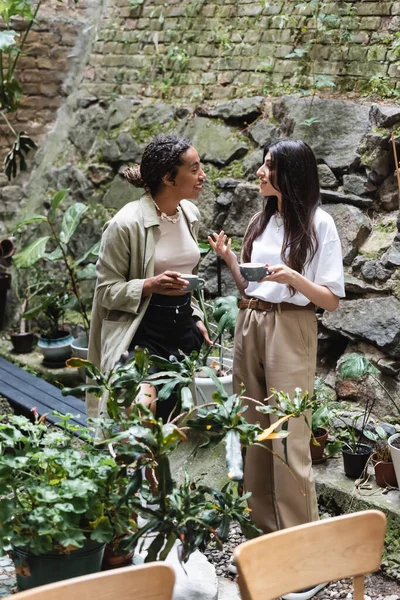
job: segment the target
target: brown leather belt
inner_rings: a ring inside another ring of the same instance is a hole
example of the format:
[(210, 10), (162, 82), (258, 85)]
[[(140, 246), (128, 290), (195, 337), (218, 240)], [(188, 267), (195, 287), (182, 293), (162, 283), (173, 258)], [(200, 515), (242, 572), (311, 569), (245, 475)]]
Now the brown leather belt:
[(304, 306), (297, 305), (290, 303), (283, 302), (281, 303), (276, 303), (268, 302), (258, 299), (253, 298), (251, 299), (243, 299), (239, 301), (238, 305), (240, 309), (247, 309), (264, 311), (269, 312), (274, 310), (278, 312), (282, 310), (314, 310), (315, 308), (314, 304), (310, 303)]

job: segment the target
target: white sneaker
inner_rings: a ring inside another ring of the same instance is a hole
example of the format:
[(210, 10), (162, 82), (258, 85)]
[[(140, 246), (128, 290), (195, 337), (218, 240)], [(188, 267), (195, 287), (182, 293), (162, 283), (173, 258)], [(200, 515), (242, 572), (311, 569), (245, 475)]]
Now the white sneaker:
[(327, 583), (323, 583), (313, 587), (304, 589), (297, 592), (287, 594), (282, 596), (282, 600), (308, 600), (316, 594), (322, 589), (328, 585), (328, 581)]
[(237, 575), (238, 571), (236, 565), (235, 565), (233, 557), (232, 557), (229, 565), (228, 566), (228, 570), (231, 574), (236, 575)]

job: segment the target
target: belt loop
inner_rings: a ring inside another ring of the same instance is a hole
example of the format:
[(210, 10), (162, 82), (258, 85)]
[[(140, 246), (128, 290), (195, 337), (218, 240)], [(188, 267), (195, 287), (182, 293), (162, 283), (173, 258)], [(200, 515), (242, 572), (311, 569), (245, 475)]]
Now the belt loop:
[(281, 314), (282, 310), (281, 305), (281, 303), (279, 303), (278, 302), (277, 307), (278, 314)]

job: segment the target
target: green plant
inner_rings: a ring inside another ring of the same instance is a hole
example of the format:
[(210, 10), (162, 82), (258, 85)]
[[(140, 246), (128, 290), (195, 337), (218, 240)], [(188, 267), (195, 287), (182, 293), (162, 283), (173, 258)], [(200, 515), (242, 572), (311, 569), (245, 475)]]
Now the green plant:
[[(271, 414), (280, 418), (275, 424), (279, 423), (282, 427), (282, 430), (287, 432), (288, 426), (288, 422), (290, 418), (303, 418), (307, 426), (312, 434), (312, 428), (307, 413), (312, 410), (315, 405), (315, 397), (310, 398), (308, 392), (303, 393), (300, 388), (296, 388), (292, 400), (287, 393), (271, 388), (271, 399), (272, 397), (275, 405), (265, 405), (257, 406), (256, 410), (263, 414)], [(283, 442), (285, 459), (287, 463), (287, 440), (285, 436)], [(259, 438), (259, 441), (264, 441), (263, 433)]]
[[(215, 300), (212, 316), (216, 323), (216, 332), (212, 331), (208, 320), (206, 317), (205, 322), (210, 338), (215, 345), (218, 341), (219, 347), (219, 363), (220, 369), (223, 364), (224, 352), (223, 337), (226, 332), (232, 338), (234, 334), (237, 316), (239, 311), (238, 304), (238, 298), (235, 296), (227, 296), (225, 297), (220, 297)], [(207, 360), (212, 350), (213, 346), (208, 346), (205, 350), (199, 357), (199, 362), (203, 365), (207, 365)], [(199, 289), (198, 294), (199, 302), (204, 314), (207, 315), (204, 299), (203, 291)]]
[(387, 440), (380, 440), (375, 444), (374, 451), (374, 460), (381, 462), (392, 462), (391, 450)]
[[(35, 214), (19, 222), (15, 228), (15, 232), (27, 225), (45, 225), (48, 230), (49, 235), (38, 237), (15, 256), (14, 261), (17, 268), (29, 268), (37, 264), (41, 260), (47, 261), (61, 265), (70, 284), (71, 293), (75, 298), (76, 304), (75, 308), (80, 313), (84, 329), (87, 334), (90, 326), (87, 305), (91, 302), (91, 298), (83, 298), (80, 289), (80, 281), (95, 279), (95, 265), (89, 260), (97, 257), (100, 245), (100, 241), (88, 249), (81, 257), (77, 258), (73, 254), (70, 243), (89, 207), (82, 203), (76, 202), (69, 206), (62, 214), (61, 226), (59, 222), (59, 214), (61, 210), (63, 201), (67, 195), (69, 190), (65, 189), (56, 193), (50, 202), (46, 203), (46, 211), (44, 215)], [(53, 247), (52, 251), (48, 253), (48, 245)]]
[[(186, 561), (195, 548), (201, 548), (212, 539), (220, 543), (227, 537), (231, 521), (236, 519), (248, 536), (255, 536), (259, 531), (249, 520), (245, 501), (248, 496), (238, 497), (231, 483), (218, 490), (200, 485), (186, 477), (182, 484), (177, 484), (172, 477), (169, 457), (180, 442), (187, 440), (187, 432), (191, 429), (201, 430), (206, 437), (206, 443), (211, 443), (225, 439), (228, 476), (231, 481), (240, 481), (243, 474), (241, 446), (247, 446), (261, 439), (285, 438), (288, 432), (275, 432), (279, 427), (279, 422), (264, 431), (259, 425), (248, 424), (243, 416), (246, 409), (240, 396), (234, 395), (228, 398), (224, 389), (210, 368), (210, 376), (214, 379), (216, 387), (213, 403), (199, 408), (194, 407), (189, 394), (182, 391), (191, 385), (193, 379), (187, 375), (193, 374), (196, 366), (195, 356), (184, 358), (181, 363), (148, 356), (148, 352), (137, 348), (133, 357), (116, 365), (109, 374), (104, 374), (91, 363), (74, 357), (67, 362), (68, 366), (76, 368), (84, 367), (92, 383), (79, 386), (78, 390), (90, 392), (99, 398), (106, 395), (108, 419), (96, 421), (105, 436), (103, 444), (111, 447), (117, 461), (128, 466), (131, 476), (126, 492), (132, 497), (135, 510), (148, 519), (145, 525), (127, 537), (124, 545), (127, 550), (133, 548), (146, 533), (158, 533), (148, 551), (146, 561), (165, 558), (177, 539), (181, 542), (180, 559)], [(155, 418), (150, 409), (135, 401), (140, 386), (144, 381), (159, 386), (158, 401), (166, 400), (179, 386), (181, 395), (183, 413), (167, 424)], [(155, 482), (151, 487), (142, 478), (142, 467), (154, 470)], [(139, 495), (150, 503), (157, 504), (157, 509), (142, 505)], [(164, 369), (158, 373), (149, 376), (150, 366)], [(72, 393), (77, 390), (64, 389), (63, 394)]]
[[(380, 372), (372, 363), (370, 360), (363, 355), (358, 353), (350, 353), (342, 356), (338, 362), (338, 367), (340, 367), (340, 373), (343, 379), (356, 379), (364, 377), (371, 377), (376, 382), (386, 395), (398, 414), (400, 415), (400, 407), (388, 389), (383, 385), (378, 376)], [(369, 412), (371, 412), (375, 401), (375, 399), (369, 408)]]
[(27, 319), (26, 315), (29, 306), (36, 296), (42, 292), (48, 283), (44, 283), (38, 269), (19, 269), (14, 263), (14, 292), (19, 304), (19, 333), (26, 333), (27, 329), (26, 323)]
[[(2, 23), (2, 29), (0, 33), (0, 115), (5, 121), (15, 140), (4, 161), (5, 173), (9, 179), (16, 176), (19, 162), (20, 171), (28, 170), (25, 158), (29, 151), (37, 145), (24, 131), (16, 132), (10, 123), (6, 113), (13, 113), (19, 108), (23, 90), (20, 82), (17, 77), (16, 73), (19, 60), (23, 53), (24, 47), (32, 27), (37, 21), (38, 13), (43, 0), (38, 0), (34, 8), (30, 0), (1, 0), (0, 5), (0, 15)], [(13, 29), (13, 22), (23, 23), (26, 27), (22, 35)], [(76, 4), (79, 0), (74, 0)]]
[(94, 445), (88, 429), (80, 428), (79, 433), (85, 440), (80, 447), (76, 447), (77, 427), (69, 424), (70, 415), (56, 414), (62, 423), (62, 429), (50, 429), (44, 418), (35, 414), (35, 422), (21, 416), (8, 415), (0, 417), (0, 519), (1, 523), (0, 540), (0, 555), (12, 550), (12, 546), (27, 546), (35, 554), (42, 554), (56, 549), (62, 553), (68, 553), (75, 548), (81, 548), (88, 539), (100, 543), (109, 542), (116, 532), (132, 533), (137, 526), (131, 517), (133, 500), (125, 492), (128, 480), (125, 466), (117, 463), (105, 450), (100, 450)]
[(70, 295), (61, 289), (47, 287), (47, 291), (43, 293), (39, 293), (36, 297), (34, 306), (24, 312), (23, 319), (28, 320), (43, 317), (47, 324), (43, 332), (43, 337), (51, 339), (57, 339), (60, 329), (60, 323), (64, 320), (66, 311), (70, 301)]

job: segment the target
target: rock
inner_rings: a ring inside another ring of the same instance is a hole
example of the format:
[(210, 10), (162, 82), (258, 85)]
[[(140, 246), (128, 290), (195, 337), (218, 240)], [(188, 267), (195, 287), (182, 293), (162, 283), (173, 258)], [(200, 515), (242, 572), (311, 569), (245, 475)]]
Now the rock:
[(370, 285), (357, 277), (351, 275), (346, 272), (344, 276), (346, 294), (349, 293), (355, 294), (378, 293), (382, 293), (382, 288), (380, 288)]
[(378, 127), (391, 127), (400, 121), (400, 107), (390, 106), (373, 105), (370, 110), (370, 117), (372, 122)]
[(333, 173), (330, 168), (326, 164), (322, 163), (317, 165), (320, 185), (321, 188), (332, 188), (338, 186), (338, 181)]
[(213, 108), (208, 108), (200, 107), (197, 113), (211, 117), (222, 118), (227, 121), (236, 121), (250, 123), (256, 119), (261, 114), (264, 102), (264, 96), (256, 96), (254, 97), (240, 98), (227, 102), (219, 103)]
[(0, 197), (3, 203), (8, 203), (12, 204), (14, 203), (19, 205), (24, 198), (24, 194), (23, 190), (20, 186), (14, 185), (7, 185), (0, 188)]
[(354, 206), (342, 204), (327, 204), (322, 208), (332, 216), (335, 222), (341, 242), (344, 265), (350, 265), (354, 257), (358, 254), (358, 250), (368, 236), (371, 231), (371, 224), (369, 218), (358, 208)]
[(353, 300), (341, 300), (339, 308), (334, 312), (323, 312), (322, 323), (326, 328), (340, 333), (351, 340), (360, 339), (371, 343), (379, 348), (391, 357), (400, 358), (400, 303), (395, 297), (383, 297)]
[(384, 136), (376, 132), (372, 132), (365, 136), (360, 146), (361, 160), (361, 165), (368, 168), (368, 178), (374, 183), (380, 183), (389, 174), (390, 166), (390, 157), (389, 140), (388, 136)]
[(107, 116), (105, 110), (98, 105), (94, 105), (88, 110), (78, 110), (75, 116), (75, 121), (69, 132), (69, 139), (82, 154), (87, 155), (92, 148), (94, 142), (99, 131), (105, 129), (107, 121)]
[(231, 208), (224, 224), (224, 229), (228, 236), (243, 236), (251, 219), (262, 207), (263, 201), (259, 193), (259, 189), (257, 185), (242, 183), (235, 188), (233, 202)]
[(227, 295), (238, 295), (238, 291), (231, 273), (224, 261), (220, 260), (221, 272), (221, 294), (219, 294), (218, 287), (217, 258), (214, 253), (210, 253), (200, 262), (199, 272), (206, 281), (204, 289), (206, 293), (214, 297), (220, 295), (226, 296)]
[[(284, 135), (299, 139), (303, 139), (310, 144), (317, 158), (322, 160), (332, 169), (344, 170), (358, 161), (358, 150), (361, 140), (368, 130), (369, 126), (368, 116), (369, 107), (347, 101), (324, 99), (316, 97), (310, 98), (302, 98), (286, 96), (281, 100), (277, 101), (273, 108), (273, 113), (279, 122)], [(311, 127), (303, 124), (310, 115), (318, 119)]]
[(94, 96), (86, 96), (84, 97), (80, 97), (77, 101), (77, 106), (81, 108), (86, 108), (98, 102), (98, 97)]
[(340, 192), (340, 191), (329, 190), (321, 189), (321, 198), (323, 203), (339, 203), (350, 204), (362, 208), (366, 208), (371, 207), (373, 203), (372, 199), (364, 197), (357, 196), (353, 194)]
[(242, 140), (238, 139), (234, 129), (222, 124), (217, 123), (209, 119), (201, 117), (189, 121), (183, 131), (183, 136), (189, 138), (199, 153), (202, 160), (215, 164), (217, 166), (224, 166), (236, 159), (242, 158), (247, 152), (247, 144)]
[(245, 177), (249, 179), (254, 179), (257, 177), (256, 173), (258, 169), (259, 169), (263, 162), (263, 150), (257, 150), (247, 155), (243, 162), (243, 167), (245, 171)]
[(395, 221), (391, 221), (382, 219), (376, 226), (375, 224), (376, 229), (372, 233), (366, 241), (360, 248), (361, 252), (369, 256), (379, 256), (393, 244), (396, 233), (396, 226)]
[(240, 600), (241, 597), (239, 591), (238, 587), (236, 583), (224, 577), (218, 577), (218, 600)]
[(233, 189), (237, 187), (241, 181), (236, 179), (230, 178), (222, 178), (217, 181), (217, 186), (221, 189)]
[(178, 559), (177, 544), (167, 557), (165, 563), (173, 567), (175, 572), (175, 583), (173, 595), (173, 600), (217, 600), (218, 596), (218, 582), (214, 566), (210, 564), (202, 553), (198, 550), (193, 553), (183, 568)]
[(386, 356), (385, 353), (379, 350), (375, 347), (371, 345), (364, 342), (360, 342), (346, 349), (350, 352), (359, 352), (365, 355), (379, 370), (388, 375), (393, 376), (397, 375), (400, 371), (400, 361), (392, 359)]
[(143, 153), (143, 149), (132, 137), (128, 132), (121, 132), (116, 139), (105, 141), (102, 150), (102, 155), (101, 157), (103, 161), (112, 164), (117, 164), (123, 162), (140, 162)]
[(70, 163), (58, 168), (50, 167), (47, 177), (50, 185), (58, 190), (69, 188), (70, 192), (68, 195), (76, 201), (86, 201), (90, 198), (93, 191), (93, 185), (85, 176), (81, 171)]
[(258, 120), (252, 124), (248, 131), (250, 138), (259, 146), (263, 148), (268, 145), (277, 140), (279, 134), (276, 126), (272, 124), (265, 121)]
[(119, 175), (117, 174), (103, 198), (102, 203), (105, 207), (114, 208), (118, 210), (131, 201), (137, 200), (144, 194), (144, 190), (140, 188), (136, 188)]
[(376, 190), (376, 186), (371, 183), (366, 177), (360, 175), (354, 174), (343, 175), (343, 191), (346, 193), (354, 194), (358, 196), (362, 196)]
[(368, 259), (368, 258), (360, 254), (358, 255), (357, 255), (352, 263), (352, 271), (354, 272), (360, 269), (362, 266)]
[(224, 206), (229, 206), (232, 204), (234, 196), (232, 191), (224, 191), (217, 197), (216, 202), (220, 205), (226, 207)]
[(156, 124), (164, 124), (169, 122), (173, 120), (175, 113), (175, 106), (159, 101), (156, 102), (146, 107), (139, 111), (136, 118), (138, 126), (144, 129), (148, 128)]
[(129, 118), (131, 114), (133, 109), (133, 105), (131, 100), (123, 98), (121, 98), (112, 103), (109, 108), (107, 116), (107, 124), (108, 130), (118, 126), (123, 123)]
[(382, 209), (386, 211), (394, 211), (399, 205), (400, 198), (400, 194), (398, 186), (397, 179), (395, 175), (389, 175), (384, 181), (381, 186), (379, 190), (379, 202)]
[(391, 272), (383, 267), (379, 261), (375, 260), (369, 260), (361, 267), (361, 271), (362, 275), (366, 281), (372, 281), (376, 279), (379, 281), (386, 281), (391, 277)]
[(199, 240), (206, 240), (208, 235), (209, 235), (214, 231), (215, 223), (215, 215), (217, 208), (215, 205), (215, 196), (213, 192), (212, 185), (207, 179), (203, 184), (203, 188), (196, 202), (196, 203), (201, 215), (199, 231)]
[(395, 267), (400, 266), (400, 241), (395, 240), (391, 246), (387, 251), (381, 258), (380, 260), (384, 267)]
[(95, 164), (90, 164), (88, 167), (87, 175), (90, 180), (94, 185), (98, 186), (108, 182), (112, 177), (113, 173), (113, 169), (107, 165)]

